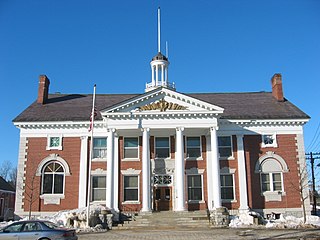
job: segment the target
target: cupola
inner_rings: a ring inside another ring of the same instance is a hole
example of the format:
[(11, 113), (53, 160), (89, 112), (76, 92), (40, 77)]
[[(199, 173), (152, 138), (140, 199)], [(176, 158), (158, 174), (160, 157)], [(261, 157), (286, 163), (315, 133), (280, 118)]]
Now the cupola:
[(146, 87), (145, 92), (146, 92), (150, 91), (159, 87), (164, 87), (169, 88), (173, 90), (175, 90), (175, 88), (174, 83), (169, 83), (168, 78), (168, 70), (169, 62), (167, 57), (161, 53), (160, 40), (160, 8), (158, 8), (158, 52), (152, 59), (150, 63), (152, 76), (151, 77), (151, 82), (146, 84)]

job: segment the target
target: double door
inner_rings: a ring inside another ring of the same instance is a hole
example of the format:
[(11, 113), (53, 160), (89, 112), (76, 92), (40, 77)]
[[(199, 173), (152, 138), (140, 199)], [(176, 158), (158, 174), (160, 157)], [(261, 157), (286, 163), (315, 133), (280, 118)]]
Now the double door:
[(172, 187), (164, 186), (155, 186), (154, 189), (154, 197), (153, 195), (154, 203), (154, 210), (157, 211), (167, 211), (172, 210)]

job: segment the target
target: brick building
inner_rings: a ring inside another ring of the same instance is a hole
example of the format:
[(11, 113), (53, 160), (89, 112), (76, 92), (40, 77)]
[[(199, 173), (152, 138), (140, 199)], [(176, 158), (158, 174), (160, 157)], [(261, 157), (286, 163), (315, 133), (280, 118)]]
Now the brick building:
[[(233, 214), (251, 209), (266, 214), (273, 212), (302, 216), (302, 202), (297, 188), (300, 184), (300, 173), (305, 167), (303, 126), (310, 118), (284, 97), (282, 87), (282, 76), (276, 73), (271, 80), (272, 92), (230, 93), (181, 93), (176, 90), (174, 85), (168, 81), (168, 71), (169, 61), (160, 51), (151, 61), (151, 81), (146, 85), (144, 94), (96, 94), (96, 103), (97, 115), (94, 122), (92, 160), (90, 165), (91, 134), (88, 130), (93, 98), (92, 94), (49, 94), (49, 79), (44, 75), (40, 76), (37, 100), (12, 121), (20, 130), (20, 140), (18, 168), (18, 186), (24, 186), (16, 191), (16, 215), (26, 215), (30, 205), (34, 214), (45, 214), (55, 212), (59, 210), (86, 207), (88, 192), (91, 202), (104, 204), (116, 213), (129, 210), (146, 212), (153, 211), (171, 211), (212, 210), (225, 207)], [(34, 194), (33, 199), (29, 198), (31, 190)], [(310, 212), (309, 201), (306, 208)]]

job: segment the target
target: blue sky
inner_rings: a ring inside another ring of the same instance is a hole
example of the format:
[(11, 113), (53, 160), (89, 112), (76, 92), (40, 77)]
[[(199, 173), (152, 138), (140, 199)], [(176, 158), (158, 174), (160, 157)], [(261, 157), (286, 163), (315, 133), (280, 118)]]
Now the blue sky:
[(285, 97), (311, 116), (310, 122), (305, 125), (305, 141), (307, 150), (320, 151), (320, 138), (314, 137), (319, 124), (320, 50), (320, 0), (270, 0), (266, 1), (246, 0), (196, 0), (192, 1), (146, 0), (135, 1), (129, 0), (108, 1), (100, 0), (32, 0), (28, 1), (16, 0), (0, 0), (0, 73), (1, 87), (0, 144), (2, 148), (0, 161), (9, 160), (16, 166), (18, 155), (19, 131), (12, 125), (12, 120), (37, 98), (38, 75), (46, 74), (51, 81), (50, 92), (73, 93), (92, 93), (93, 85), (97, 83), (97, 93), (143, 93), (145, 85), (151, 79), (150, 60), (157, 52), (157, 7), (161, 6), (161, 36), (162, 52), (165, 53), (165, 41), (169, 42), (169, 80), (176, 83), (178, 92), (232, 92), (271, 91), (270, 79), (274, 73), (282, 73)]

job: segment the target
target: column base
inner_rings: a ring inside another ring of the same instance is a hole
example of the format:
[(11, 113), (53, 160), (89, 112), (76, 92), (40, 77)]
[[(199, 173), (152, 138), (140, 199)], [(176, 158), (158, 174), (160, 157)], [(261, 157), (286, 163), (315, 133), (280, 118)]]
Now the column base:
[(224, 207), (220, 207), (210, 211), (210, 223), (215, 227), (224, 227), (228, 226), (230, 221), (229, 218), (229, 213), (228, 209)]

